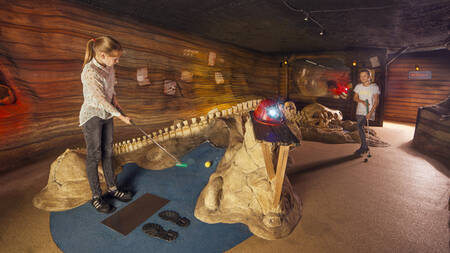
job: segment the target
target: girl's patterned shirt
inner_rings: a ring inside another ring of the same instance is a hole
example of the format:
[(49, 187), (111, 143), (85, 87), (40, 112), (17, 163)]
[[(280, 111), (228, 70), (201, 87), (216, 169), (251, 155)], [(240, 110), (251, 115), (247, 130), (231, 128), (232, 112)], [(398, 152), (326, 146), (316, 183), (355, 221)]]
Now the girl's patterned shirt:
[(83, 91), (84, 101), (81, 108), (79, 117), (80, 127), (91, 118), (97, 116), (104, 120), (109, 119), (115, 116), (120, 116), (121, 114), (112, 104), (112, 99), (115, 95), (114, 86), (116, 82), (114, 67), (105, 67), (101, 65), (93, 58), (90, 62), (85, 65), (81, 74), (81, 79), (83, 87)]

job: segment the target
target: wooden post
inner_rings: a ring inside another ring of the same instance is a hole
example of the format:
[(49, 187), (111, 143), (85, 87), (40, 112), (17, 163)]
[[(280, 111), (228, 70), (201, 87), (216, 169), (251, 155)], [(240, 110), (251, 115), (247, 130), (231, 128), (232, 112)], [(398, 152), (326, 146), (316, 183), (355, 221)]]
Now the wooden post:
[(263, 142), (261, 142), (262, 152), (263, 150), (263, 155), (266, 167), (266, 170), (269, 178), (271, 181), (273, 177), (274, 178), (275, 175), (273, 163), (273, 158), (271, 148), (271, 143)]
[(285, 65), (283, 60), (281, 71), (281, 81), (280, 96), (287, 98), (288, 96), (288, 88), (289, 78), (289, 68), (287, 64), (286, 63)]
[[(267, 125), (259, 123), (255, 118), (253, 112), (250, 113), (254, 126), (255, 139), (260, 142), (268, 176), (274, 188), (272, 204), (274, 208), (277, 208), (279, 204), (283, 185), (290, 146), (295, 146), (300, 143), (297, 138), (285, 124), (273, 125)], [(279, 148), (278, 154), (277, 165), (275, 174), (273, 169), (274, 157), (272, 153), (272, 146), (268, 145), (275, 145)]]
[(273, 206), (274, 208), (278, 206), (280, 200), (282, 188), (284, 180), (287, 162), (288, 157), (289, 153), (289, 146), (280, 146), (279, 148), (279, 152), (276, 171), (275, 182), (275, 189), (273, 202)]

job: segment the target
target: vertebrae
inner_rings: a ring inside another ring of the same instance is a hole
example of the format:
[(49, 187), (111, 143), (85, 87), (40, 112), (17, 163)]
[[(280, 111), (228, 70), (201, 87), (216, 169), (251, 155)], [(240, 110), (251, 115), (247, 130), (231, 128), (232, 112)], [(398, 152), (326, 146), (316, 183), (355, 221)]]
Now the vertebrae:
[[(163, 142), (170, 139), (194, 136), (200, 133), (203, 128), (207, 127), (210, 122), (217, 118), (227, 118), (232, 117), (235, 115), (241, 115), (255, 109), (258, 105), (261, 99), (256, 100), (252, 100), (241, 103), (231, 107), (231, 108), (220, 111), (216, 111), (204, 116), (196, 117), (191, 119), (191, 123), (187, 120), (182, 121), (182, 123), (178, 123), (153, 132), (151, 134), (152, 139), (158, 142)], [(131, 152), (153, 143), (146, 135), (142, 137), (134, 138), (130, 141), (130, 140), (123, 141), (113, 144), (113, 149), (115, 155)]]

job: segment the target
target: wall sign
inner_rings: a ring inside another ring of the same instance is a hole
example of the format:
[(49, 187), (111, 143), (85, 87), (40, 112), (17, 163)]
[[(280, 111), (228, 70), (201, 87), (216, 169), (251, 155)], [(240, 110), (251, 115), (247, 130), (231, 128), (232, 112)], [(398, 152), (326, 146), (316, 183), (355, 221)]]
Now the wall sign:
[(186, 71), (182, 71), (181, 74), (181, 80), (185, 82), (192, 82), (193, 78), (193, 76), (194, 76), (192, 72)]
[(164, 80), (164, 93), (165, 95), (174, 96), (176, 93), (177, 85), (175, 81), (171, 80)]
[(223, 76), (221, 72), (215, 72), (215, 80), (216, 84), (224, 84), (224, 80)]
[(432, 72), (430, 71), (409, 71), (409, 76), (407, 77), (411, 80), (428, 80), (432, 79)]
[(183, 55), (186, 56), (196, 56), (199, 52), (198, 50), (188, 49), (184, 49), (183, 51)]
[(379, 58), (376, 56), (372, 56), (374, 57), (370, 57), (369, 60), (371, 64), (372, 67), (375, 68), (380, 66)]
[(148, 78), (148, 71), (147, 67), (137, 68), (137, 80), (139, 85), (141, 86), (150, 85), (150, 82)]
[(209, 52), (208, 61), (208, 66), (214, 66), (215, 64), (216, 57), (216, 53), (214, 52)]

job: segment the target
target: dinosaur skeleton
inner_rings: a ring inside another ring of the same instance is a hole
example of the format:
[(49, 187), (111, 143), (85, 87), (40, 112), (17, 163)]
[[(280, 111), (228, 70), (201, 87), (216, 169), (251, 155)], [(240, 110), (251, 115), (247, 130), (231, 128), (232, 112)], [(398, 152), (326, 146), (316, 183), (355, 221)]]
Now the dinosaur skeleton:
[[(213, 110), (205, 116), (196, 117), (189, 120), (177, 121), (171, 126), (152, 132), (152, 138), (159, 142), (171, 153), (179, 158), (202, 143), (209, 141), (212, 145), (226, 149), (223, 157), (198, 198), (194, 214), (198, 219), (208, 223), (245, 223), (256, 236), (267, 239), (276, 239), (288, 236), (298, 223), (301, 216), (301, 203), (293, 190), (288, 178), (284, 177), (279, 205), (273, 206), (275, 187), (276, 183), (268, 176), (261, 146), (253, 135), (253, 126), (249, 111), (256, 109), (260, 100), (251, 100), (221, 111)], [(33, 198), (34, 207), (48, 211), (58, 211), (67, 210), (82, 205), (91, 198), (85, 167), (86, 149), (68, 149), (51, 164), (49, 179), (46, 187)], [(145, 136), (118, 142), (113, 144), (114, 153), (113, 160), (114, 171), (116, 175), (123, 170), (122, 166), (128, 163), (136, 163), (139, 167), (154, 170), (161, 170), (174, 166), (175, 162), (164, 153)], [(339, 111), (329, 110), (317, 105), (311, 106), (313, 110), (297, 111), (293, 102), (286, 102), (284, 109), (286, 124), (300, 141), (304, 132), (311, 139), (310, 129), (323, 129), (318, 138), (326, 135), (322, 133), (343, 132), (341, 128), (324, 128), (340, 121), (344, 127), (346, 122), (341, 122), (343, 116)], [(99, 177), (103, 192), (107, 189), (102, 171), (99, 168)], [(355, 142), (350, 138), (349, 142)]]

